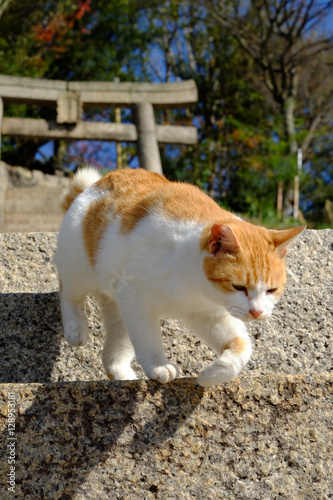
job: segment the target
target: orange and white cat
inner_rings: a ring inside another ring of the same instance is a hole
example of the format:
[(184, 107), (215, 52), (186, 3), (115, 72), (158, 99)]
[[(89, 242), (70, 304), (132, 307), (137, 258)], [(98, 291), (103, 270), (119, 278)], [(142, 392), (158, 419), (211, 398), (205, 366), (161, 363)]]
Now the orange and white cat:
[(76, 174), (68, 191), (64, 195), (62, 205), (66, 213), (59, 234), (56, 262), (59, 274), (61, 307), (65, 337), (72, 346), (85, 345), (88, 339), (88, 323), (84, 311), (84, 301), (88, 293), (97, 297), (101, 306), (106, 335), (102, 358), (109, 379), (122, 380), (137, 378), (131, 366), (134, 354), (148, 376), (163, 383), (171, 381), (178, 375), (178, 368), (166, 358), (162, 343), (159, 319), (167, 317), (177, 317), (217, 353), (217, 358), (198, 374), (198, 383), (203, 386), (212, 386), (224, 383), (237, 376), (250, 359), (251, 345), (245, 324), (252, 320), (260, 320), (270, 316), (274, 305), (282, 294), (286, 282), (285, 257), (289, 245), (305, 227), (300, 227), (277, 231), (255, 226), (222, 209), (208, 196), (193, 185), (169, 181), (160, 175), (143, 170), (126, 169), (112, 172), (102, 178), (96, 170), (87, 167)]

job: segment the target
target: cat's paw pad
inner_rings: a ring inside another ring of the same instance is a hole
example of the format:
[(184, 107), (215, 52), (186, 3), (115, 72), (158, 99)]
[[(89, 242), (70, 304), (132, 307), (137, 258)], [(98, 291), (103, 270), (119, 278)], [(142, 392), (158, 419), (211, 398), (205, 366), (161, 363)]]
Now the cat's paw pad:
[(179, 371), (177, 366), (171, 363), (167, 363), (164, 365), (150, 367), (152, 368), (146, 372), (149, 378), (153, 380), (156, 380), (163, 384), (170, 382), (175, 379), (178, 375)]
[(83, 346), (87, 344), (89, 334), (89, 330), (88, 325), (83, 325), (78, 322), (74, 321), (69, 321), (71, 322), (66, 323), (64, 327), (64, 336), (68, 343), (72, 346)]
[(198, 376), (197, 380), (198, 384), (204, 387), (210, 387), (223, 384), (233, 379), (237, 374), (234, 369), (229, 363), (218, 361), (216, 360), (201, 371)]
[(126, 367), (118, 366), (113, 366), (115, 367), (110, 367), (106, 369), (106, 373), (109, 379), (112, 380), (124, 380), (122, 381), (131, 380), (137, 380), (138, 378), (132, 368), (127, 366)]

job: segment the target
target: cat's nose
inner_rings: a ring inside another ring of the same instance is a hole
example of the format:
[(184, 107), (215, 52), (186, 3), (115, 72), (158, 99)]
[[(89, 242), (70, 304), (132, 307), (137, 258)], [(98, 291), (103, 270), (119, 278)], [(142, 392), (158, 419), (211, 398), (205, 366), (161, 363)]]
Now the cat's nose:
[(249, 309), (249, 311), (253, 317), (255, 319), (256, 319), (263, 314), (263, 311), (251, 309), (250, 311)]

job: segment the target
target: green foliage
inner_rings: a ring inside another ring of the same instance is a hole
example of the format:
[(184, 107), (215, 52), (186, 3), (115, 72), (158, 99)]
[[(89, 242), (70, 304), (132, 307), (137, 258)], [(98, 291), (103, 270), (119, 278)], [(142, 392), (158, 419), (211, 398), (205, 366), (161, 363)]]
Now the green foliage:
[[(140, 14), (137, 3), (128, 1), (108, 2), (97, 0), (73, 1), (69, 0), (43, 1), (13, 0), (1, 21), (0, 50), (0, 73), (32, 77), (42, 77), (62, 79), (91, 80), (111, 80), (117, 77), (127, 80), (134, 79), (133, 68), (137, 47), (142, 47), (146, 42), (147, 34), (137, 25)], [(129, 54), (133, 64), (128, 65)]]
[[(214, 0), (210, 2), (189, 2), (182, 0), (170, 0), (166, 2), (135, 0), (119, 0), (112, 2), (97, 0), (74, 1), (70, 0), (13, 0), (1, 19), (0, 50), (0, 73), (22, 76), (71, 80), (127, 80), (172, 81), (176, 79), (195, 79), (199, 93), (198, 104), (186, 110), (155, 110), (158, 123), (171, 123), (198, 126), (199, 144), (192, 147), (164, 146), (160, 148), (166, 177), (196, 184), (205, 190), (225, 207), (271, 226), (294, 224), (290, 219), (276, 220), (277, 183), (282, 181), (285, 186), (291, 185), (297, 170), (296, 154), (290, 154), (291, 137), (286, 132), (285, 118), (280, 103), (273, 102), (271, 93), (263, 83), (265, 76), (249, 53), (243, 50), (232, 31), (227, 29), (205, 6), (219, 8), (221, 3)], [(332, 141), (331, 122), (317, 129), (305, 158), (305, 167), (301, 177), (301, 200), (303, 213), (314, 225), (331, 224), (329, 202), (333, 200)], [(314, 117), (323, 109), (320, 86), (322, 66), (315, 60), (301, 68), (302, 83), (295, 99), (294, 123), (296, 128), (294, 140), (301, 145), (306, 139)], [(13, 163), (30, 163), (41, 142), (5, 139), (3, 149), (3, 156)], [(56, 110), (18, 105), (6, 106), (6, 113), (12, 116), (53, 118)], [(255, 17), (254, 3), (250, 3), (248, 12), (244, 9), (244, 18), (255, 40), (262, 27)], [(133, 145), (128, 145), (124, 153), (130, 162), (135, 154)], [(225, 3), (232, 10), (237, 2)], [(274, 49), (274, 36), (269, 42)]]
[[(137, 68), (141, 66), (142, 58), (139, 49), (147, 45), (149, 34), (140, 28), (141, 7), (138, 2), (131, 1), (103, 2), (99, 0), (74, 1), (70, 0), (52, 0), (47, 2), (40, 0), (13, 0), (1, 19), (0, 48), (0, 73), (19, 76), (69, 80), (137, 80)], [(5, 139), (2, 158), (12, 164), (32, 165), (37, 149), (46, 141), (40, 141), (25, 139)], [(5, 112), (7, 116), (51, 119), (55, 119), (55, 109), (16, 105), (6, 105)]]

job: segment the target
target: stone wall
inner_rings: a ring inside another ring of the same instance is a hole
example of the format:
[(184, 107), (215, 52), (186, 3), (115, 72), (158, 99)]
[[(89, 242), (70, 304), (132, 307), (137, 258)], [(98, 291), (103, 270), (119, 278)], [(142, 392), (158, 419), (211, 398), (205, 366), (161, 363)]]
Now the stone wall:
[(62, 220), (63, 216), (59, 203), (60, 196), (64, 188), (68, 185), (69, 179), (60, 175), (49, 175), (37, 170), (29, 171), (31, 170), (21, 167), (10, 166), (0, 161), (0, 232), (4, 233), (9, 232), (28, 232), (51, 231), (58, 231)]
[[(85, 348), (72, 348), (64, 342), (60, 317), (56, 273), (52, 261), (56, 245), (56, 235), (52, 233), (0, 235), (0, 268), (1, 308), (0, 341), (0, 421), (1, 437), (0, 498), (97, 500), (112, 499), (229, 499), (234, 500), (265, 499), (331, 499), (333, 490), (332, 418), (333, 256), (333, 230), (304, 232), (288, 256), (288, 285), (273, 318), (264, 323), (250, 326), (253, 345), (252, 360), (239, 377), (226, 385), (204, 390), (196, 384), (196, 373), (213, 358), (214, 354), (173, 318), (161, 322), (167, 355), (182, 368), (181, 378), (165, 386), (147, 380), (139, 366), (134, 365), (141, 379), (133, 382), (111, 382), (106, 379), (100, 357), (103, 335), (97, 304), (89, 298), (87, 305), (92, 337)], [(15, 455), (15, 495), (8, 490), (9, 431), (7, 419), (10, 397), (16, 400)]]

